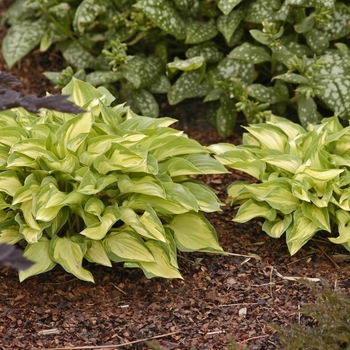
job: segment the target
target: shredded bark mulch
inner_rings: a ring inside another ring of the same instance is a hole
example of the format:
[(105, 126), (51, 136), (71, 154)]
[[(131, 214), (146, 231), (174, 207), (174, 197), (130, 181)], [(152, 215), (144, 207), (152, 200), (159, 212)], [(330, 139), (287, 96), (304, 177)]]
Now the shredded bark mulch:
[[(299, 308), (314, 301), (310, 287), (296, 280), (300, 277), (314, 279), (315, 283), (326, 281), (342, 292), (350, 294), (349, 273), (350, 264), (345, 248), (330, 243), (322, 234), (317, 236), (292, 257), (288, 253), (284, 238), (275, 241), (264, 233), (258, 220), (244, 224), (237, 224), (231, 221), (238, 209), (225, 206), (222, 212), (206, 215), (217, 231), (220, 243), (228, 255), (213, 255), (198, 253), (179, 253), (178, 258), (183, 280), (146, 279), (139, 269), (124, 269), (119, 263), (110, 268), (89, 264), (85, 265), (95, 276), (95, 284), (80, 281), (59, 267), (45, 274), (32, 277), (20, 284), (16, 270), (0, 267), (0, 350), (25, 349), (151, 349), (144, 339), (152, 339), (164, 349), (229, 349), (228, 334), (238, 342), (238, 349), (243, 349), (246, 344), (249, 349), (280, 349), (279, 341), (272, 324), (287, 327), (289, 322), (295, 322), (305, 326), (313, 325), (312, 320), (299, 313)], [(230, 138), (223, 140), (205, 121), (205, 108), (199, 100), (189, 100), (176, 106), (170, 106), (160, 97), (162, 114), (181, 120), (176, 127), (184, 129), (187, 134), (205, 145), (223, 141), (240, 144), (242, 130), (239, 126)], [(9, 71), (0, 54), (0, 68), (17, 76), (22, 82), (21, 91), (42, 96), (48, 91), (54, 93), (53, 85), (41, 74), (46, 70), (58, 70), (63, 64), (62, 58), (52, 49), (45, 53), (35, 50)], [(226, 187), (235, 180), (252, 180), (239, 171), (225, 176), (202, 176), (200, 179), (216, 190), (221, 200), (226, 201)], [(0, 28), (0, 39), (5, 33), (7, 28)], [(5, 7), (0, 5), (0, 15)]]

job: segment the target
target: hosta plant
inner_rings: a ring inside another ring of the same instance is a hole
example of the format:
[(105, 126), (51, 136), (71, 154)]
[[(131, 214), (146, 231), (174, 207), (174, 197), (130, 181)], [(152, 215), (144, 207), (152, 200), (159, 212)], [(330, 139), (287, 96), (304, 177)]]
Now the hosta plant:
[(181, 132), (169, 127), (175, 120), (168, 118), (155, 119), (136, 115), (125, 105), (109, 106), (115, 98), (104, 88), (97, 89), (85, 82), (74, 79), (63, 89), (63, 93), (71, 96), (71, 100), (86, 112), (78, 114), (66, 113), (42, 109), (38, 115), (19, 108), (0, 112), (0, 243), (14, 244), (20, 241), (25, 247), (24, 256), (36, 263), (27, 270), (18, 272), (21, 281), (30, 276), (48, 271), (58, 264), (81, 280), (94, 281), (91, 273), (83, 267), (83, 260), (111, 267), (111, 261), (124, 263), (125, 267), (137, 267), (142, 269), (147, 277), (181, 278), (177, 263), (177, 249), (184, 251), (222, 252), (214, 229), (200, 211), (209, 212), (220, 210), (220, 203), (213, 190), (192, 178), (196, 174), (226, 173), (224, 166), (210, 156), (209, 150), (189, 138)]
[(286, 240), (290, 253), (294, 254), (319, 231), (328, 232), (330, 242), (341, 244), (350, 252), (350, 152), (350, 127), (343, 127), (336, 116), (323, 119), (321, 124), (310, 125), (307, 129), (286, 119), (270, 115), (266, 122), (249, 126), (243, 137), (243, 144), (238, 146), (223, 143), (210, 146), (210, 150), (216, 153), (216, 158), (229, 167), (245, 172), (256, 179), (258, 183), (234, 182), (228, 189), (231, 204), (239, 206), (239, 210), (233, 220), (242, 223), (255, 218), (262, 218), (264, 222), (262, 228), (270, 237), (279, 238), (285, 233)]
[(46, 72), (47, 76), (59, 86), (65, 86), (74, 75), (96, 86), (112, 84), (120, 102), (127, 101), (134, 111), (153, 117), (159, 116), (159, 109), (155, 94), (166, 94), (170, 104), (176, 104), (186, 99), (196, 97), (203, 98), (206, 103), (208, 120), (217, 127), (220, 134), (225, 137), (232, 132), (238, 113), (243, 113), (249, 123), (261, 122), (272, 113), (285, 117), (294, 116), (296, 110), (303, 125), (321, 121), (320, 115), (330, 116), (337, 112), (341, 118), (350, 119), (349, 49), (346, 44), (350, 29), (350, 7), (345, 1), (329, 0), (160, 0), (90, 0), (61, 2), (57, 0), (16, 0), (6, 13), (4, 20), (10, 27), (3, 41), (2, 51), (7, 64), (11, 66), (38, 45), (43, 52), (54, 43), (63, 56), (68, 66), (61, 72)]

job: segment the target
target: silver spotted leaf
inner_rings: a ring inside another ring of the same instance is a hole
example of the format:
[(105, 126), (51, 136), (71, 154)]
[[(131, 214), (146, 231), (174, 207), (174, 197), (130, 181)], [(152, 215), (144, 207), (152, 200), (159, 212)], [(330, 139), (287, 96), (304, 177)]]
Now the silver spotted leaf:
[(219, 0), (218, 6), (220, 10), (221, 10), (224, 15), (228, 15), (233, 9), (235, 7), (240, 3), (243, 1), (241, 0)]
[(139, 90), (134, 90), (132, 91), (132, 95), (133, 101), (134, 103), (144, 116), (150, 117), (157, 118), (159, 114), (159, 107), (157, 102), (154, 97), (151, 93), (144, 89), (137, 89)]
[(280, 93), (280, 91), (274, 87), (267, 87), (261, 84), (254, 84), (247, 86), (246, 90), (249, 96), (250, 96), (261, 102), (273, 104), (281, 102), (288, 102), (288, 95), (287, 97)]
[(185, 24), (184, 22), (176, 10), (169, 1), (165, 0), (142, 0), (134, 5), (134, 6), (141, 9), (150, 20), (165, 32), (174, 36), (178, 39), (182, 39), (185, 38)]
[(308, 99), (303, 95), (301, 95), (300, 98), (298, 105), (298, 116), (301, 123), (305, 128), (311, 123), (312, 124), (317, 124), (321, 122), (322, 118), (322, 116), (318, 113), (317, 108), (317, 106), (313, 98), (308, 98)]
[(171, 88), (171, 84), (167, 76), (165, 75), (161, 75), (150, 85), (147, 88), (147, 90), (153, 94), (163, 94), (167, 93), (170, 89)]
[(238, 59), (244, 61), (248, 63), (257, 64), (270, 61), (271, 59), (269, 52), (266, 48), (259, 46), (254, 45), (247, 42), (239, 46), (238, 46), (231, 51), (228, 56), (229, 57), (234, 59)]
[(239, 26), (244, 17), (244, 15), (243, 11), (236, 10), (238, 11), (233, 11), (228, 15), (223, 15), (218, 17), (217, 22), (217, 27), (220, 32), (224, 37), (226, 41), (226, 42), (230, 42), (231, 39), (236, 30)]
[(233, 133), (234, 127), (236, 123), (237, 115), (237, 111), (235, 107), (235, 100), (230, 98), (229, 93), (222, 93), (220, 100), (221, 105), (218, 111), (216, 117), (216, 125), (218, 132), (221, 137), (227, 137)]
[(329, 41), (326, 36), (320, 31), (315, 28), (313, 28), (313, 29), (304, 34), (307, 43), (312, 50), (313, 51), (319, 55), (323, 54), (328, 48), (330, 44)]
[(218, 48), (215, 44), (214, 42), (210, 41), (204, 43), (196, 45), (188, 49), (185, 54), (187, 58), (192, 58), (198, 56), (200, 56), (204, 58), (205, 62), (210, 63), (214, 63), (218, 62), (223, 58), (223, 54)]
[(48, 23), (45, 19), (41, 18), (35, 22), (27, 21), (23, 21), (22, 23), (16, 24), (11, 26), (3, 40), (2, 45), (2, 53), (7, 65), (10, 68), (17, 62), (25, 56), (30, 52), (40, 43), (42, 36), (48, 27)]
[(350, 68), (343, 56), (341, 51), (328, 50), (324, 56), (326, 64), (320, 71), (320, 83), (326, 87), (321, 92), (319, 97), (321, 98), (326, 105), (336, 113), (339, 113), (340, 117), (349, 119), (350, 117)]
[(72, 41), (68, 46), (63, 52), (63, 56), (64, 58), (71, 66), (82, 69), (91, 68), (93, 67), (95, 61), (95, 57), (88, 51), (84, 48), (77, 42)]
[(251, 84), (254, 79), (254, 65), (240, 60), (225, 58), (218, 65), (216, 69), (217, 76), (216, 77), (217, 80), (227, 80), (234, 77), (238, 78), (243, 82), (247, 84)]
[(244, 20), (245, 22), (261, 24), (263, 22), (273, 22), (275, 18), (277, 12), (280, 8), (280, 0), (252, 0), (248, 5), (247, 11)]
[(198, 44), (212, 39), (218, 34), (218, 30), (214, 22), (210, 20), (205, 22), (192, 20), (186, 23), (186, 38), (185, 43), (188, 44)]
[(331, 41), (340, 39), (350, 34), (350, 7), (341, 2), (335, 2), (335, 10), (331, 17), (331, 21), (325, 26), (317, 28)]
[(77, 8), (73, 22), (73, 27), (76, 31), (80, 33), (84, 33), (88, 28), (93, 26), (96, 21), (98, 16), (104, 14), (107, 10), (106, 6), (102, 0), (83, 0)]
[(164, 73), (164, 66), (161, 59), (154, 55), (147, 57), (140, 56), (135, 56), (128, 62), (126, 70), (130, 76), (134, 75), (138, 77), (139, 82), (133, 79), (131, 80), (126, 77), (129, 81), (128, 88), (135, 89), (143, 88), (147, 87), (157, 80), (158, 77)]
[(202, 82), (204, 76), (205, 70), (205, 66), (203, 66), (197, 70), (187, 71), (183, 72), (182, 74), (171, 88), (167, 95), (168, 96), (168, 100), (171, 105), (174, 105), (182, 101), (187, 98), (202, 97), (207, 95), (211, 89), (211, 86), (207, 83)]

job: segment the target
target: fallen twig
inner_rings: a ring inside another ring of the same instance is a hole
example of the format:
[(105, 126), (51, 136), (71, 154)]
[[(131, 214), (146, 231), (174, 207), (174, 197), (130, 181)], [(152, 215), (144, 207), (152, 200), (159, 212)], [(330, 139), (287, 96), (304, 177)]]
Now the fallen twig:
[(245, 255), (233, 253), (227, 252), (225, 251), (224, 253), (228, 255), (242, 257), (249, 258), (253, 258), (259, 261), (261, 261), (262, 260), (260, 256), (256, 254), (250, 253), (248, 254), (250, 255)]
[(181, 331), (175, 331), (177, 332), (173, 332), (156, 336), (137, 340), (121, 344), (115, 345), (89, 346), (68, 347), (52, 348), (46, 348), (43, 350), (74, 350), (95, 349), (114, 349), (138, 343), (156, 339), (165, 337), (179, 333)]

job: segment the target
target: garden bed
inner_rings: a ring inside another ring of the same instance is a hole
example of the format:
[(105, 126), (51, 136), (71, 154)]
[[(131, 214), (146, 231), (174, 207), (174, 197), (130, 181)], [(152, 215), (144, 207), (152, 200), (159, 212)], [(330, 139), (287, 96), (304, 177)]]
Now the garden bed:
[[(229, 345), (228, 335), (235, 339), (242, 348), (246, 344), (251, 349), (279, 349), (279, 340), (271, 324), (287, 327), (289, 322), (312, 326), (312, 320), (299, 313), (299, 308), (315, 301), (310, 288), (295, 280), (300, 277), (315, 279), (316, 283), (327, 282), (345, 293), (350, 293), (349, 274), (350, 261), (343, 258), (347, 252), (343, 247), (334, 245), (321, 235), (317, 236), (291, 258), (284, 239), (275, 240), (263, 233), (259, 221), (242, 224), (231, 222), (237, 209), (225, 206), (222, 212), (206, 215), (217, 231), (221, 247), (231, 255), (212, 255), (200, 253), (179, 253), (179, 265), (184, 280), (146, 279), (141, 270), (129, 270), (116, 263), (112, 268), (90, 265), (89, 269), (95, 277), (95, 284), (80, 281), (59, 267), (46, 274), (32, 277), (20, 284), (16, 270), (0, 267), (0, 349), (21, 349), (64, 348), (89, 349), (118, 348), (125, 344), (125, 349), (150, 349), (142, 339), (152, 339), (166, 349), (190, 349), (192, 345), (198, 349), (227, 349)], [(234, 134), (225, 140), (221, 139), (215, 130), (205, 122), (204, 107), (199, 100), (189, 100), (176, 106), (169, 106), (165, 100), (160, 100), (161, 114), (178, 119), (177, 128), (182, 129), (191, 137), (206, 145), (223, 141), (238, 144), (241, 138), (243, 120), (239, 121)], [(60, 70), (64, 61), (53, 49), (42, 55), (37, 49), (9, 70), (0, 55), (0, 70), (8, 71), (18, 77), (22, 81), (21, 91), (26, 94), (33, 93), (42, 97), (48, 91), (54, 93), (53, 85), (41, 74), (46, 70)], [(223, 176), (204, 176), (200, 179), (216, 190), (221, 200), (226, 201), (226, 187), (235, 180), (247, 180), (247, 176), (239, 172)], [(5, 34), (6, 28), (0, 28), (0, 38)], [(0, 4), (0, 14), (4, 6)]]

